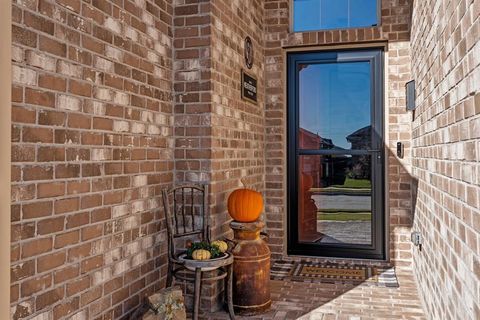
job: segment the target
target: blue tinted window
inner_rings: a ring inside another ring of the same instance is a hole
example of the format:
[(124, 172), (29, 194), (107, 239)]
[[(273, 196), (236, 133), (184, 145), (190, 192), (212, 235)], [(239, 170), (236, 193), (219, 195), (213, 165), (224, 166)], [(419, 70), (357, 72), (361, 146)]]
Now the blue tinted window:
[(377, 25), (377, 0), (294, 0), (293, 17), (293, 28), (295, 32), (304, 31), (309, 31), (327, 29), (337, 29), (357, 27), (367, 27)]
[[(363, 144), (352, 143), (350, 136), (366, 128), (370, 128), (371, 122), (371, 67), (370, 62), (360, 62), (302, 64), (299, 73), (299, 126), (301, 130), (317, 134), (324, 139), (326, 143), (319, 148), (348, 149), (370, 149), (370, 136), (363, 137)], [(300, 140), (299, 144), (301, 148), (314, 149), (306, 146)]]

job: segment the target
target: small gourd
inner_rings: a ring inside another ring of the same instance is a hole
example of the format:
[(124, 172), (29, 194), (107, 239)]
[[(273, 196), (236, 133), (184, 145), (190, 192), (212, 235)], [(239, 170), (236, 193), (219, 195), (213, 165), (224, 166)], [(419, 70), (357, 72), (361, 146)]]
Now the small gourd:
[(210, 259), (211, 255), (211, 254), (208, 250), (200, 249), (199, 249), (192, 252), (192, 258), (195, 260), (206, 260)]
[(217, 248), (221, 251), (219, 252), (225, 253), (227, 251), (228, 247), (227, 243), (224, 241), (220, 240), (216, 240), (212, 242), (211, 245), (214, 246), (219, 247)]

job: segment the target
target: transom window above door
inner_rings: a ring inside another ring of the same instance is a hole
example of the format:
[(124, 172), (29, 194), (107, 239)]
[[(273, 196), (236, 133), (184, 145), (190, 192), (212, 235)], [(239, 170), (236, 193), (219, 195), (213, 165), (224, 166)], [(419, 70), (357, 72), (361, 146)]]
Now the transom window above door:
[(369, 27), (378, 25), (380, 8), (380, 0), (293, 0), (293, 31), (295, 32), (350, 28), (361, 27)]

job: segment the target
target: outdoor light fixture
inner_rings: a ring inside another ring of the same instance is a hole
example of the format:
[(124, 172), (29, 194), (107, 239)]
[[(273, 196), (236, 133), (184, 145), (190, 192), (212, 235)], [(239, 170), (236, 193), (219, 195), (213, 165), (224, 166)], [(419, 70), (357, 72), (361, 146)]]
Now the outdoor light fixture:
[(405, 86), (406, 90), (406, 107), (407, 111), (414, 111), (416, 107), (415, 102), (415, 80), (410, 80), (412, 81), (407, 82)]

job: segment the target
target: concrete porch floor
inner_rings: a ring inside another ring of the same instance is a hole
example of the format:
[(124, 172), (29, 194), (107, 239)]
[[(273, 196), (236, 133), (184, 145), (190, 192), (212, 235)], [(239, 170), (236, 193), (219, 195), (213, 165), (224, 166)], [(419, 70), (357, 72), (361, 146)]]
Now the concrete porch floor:
[[(271, 288), (272, 306), (269, 312), (258, 316), (246, 317), (237, 316), (237, 319), (279, 319), (324, 320), (331, 319), (344, 320), (389, 319), (425, 319), (424, 312), (418, 296), (415, 282), (411, 268), (395, 269), (400, 287), (392, 288), (370, 286), (366, 284), (354, 285), (319, 283), (306, 283), (302, 282), (271, 280)], [(229, 319), (227, 312), (217, 312), (215, 313), (202, 313), (200, 319), (219, 320)]]

